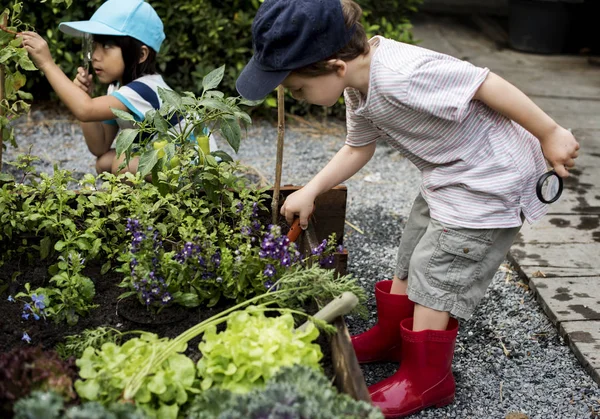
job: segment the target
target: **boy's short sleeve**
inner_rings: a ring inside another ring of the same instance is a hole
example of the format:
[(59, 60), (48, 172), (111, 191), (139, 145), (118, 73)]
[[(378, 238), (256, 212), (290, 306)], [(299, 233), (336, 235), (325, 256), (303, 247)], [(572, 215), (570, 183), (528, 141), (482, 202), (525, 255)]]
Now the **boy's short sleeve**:
[(406, 105), (418, 111), (428, 113), (443, 119), (460, 122), (464, 119), (470, 103), (478, 89), (487, 77), (490, 69), (477, 67), (467, 62), (447, 57), (443, 59), (435, 58), (428, 60), (413, 70), (409, 76), (406, 97)]
[(351, 93), (345, 92), (346, 112), (346, 118), (347, 134), (345, 144), (350, 146), (357, 147), (365, 146), (377, 140), (380, 135), (370, 122), (363, 116), (357, 115), (354, 111), (355, 106), (353, 104), (355, 99)]

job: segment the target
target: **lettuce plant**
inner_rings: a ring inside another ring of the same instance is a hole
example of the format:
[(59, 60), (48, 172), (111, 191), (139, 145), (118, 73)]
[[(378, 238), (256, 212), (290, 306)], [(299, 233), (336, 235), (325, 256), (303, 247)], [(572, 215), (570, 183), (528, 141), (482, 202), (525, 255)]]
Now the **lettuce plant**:
[[(170, 343), (168, 339), (159, 339), (155, 334), (143, 333), (139, 337), (133, 338), (120, 346), (110, 342), (103, 344), (100, 350), (89, 347), (85, 349), (81, 358), (76, 361), (81, 379), (75, 382), (75, 389), (82, 400), (96, 401), (106, 405), (119, 400), (128, 382), (145, 365), (145, 361), (153, 359), (154, 354)], [(134, 402), (151, 417), (170, 419), (177, 418), (179, 407), (188, 401), (188, 392), (193, 392), (196, 370), (194, 362), (181, 353), (186, 349), (187, 345), (183, 344), (163, 362), (153, 366), (153, 373), (145, 378), (135, 396)]]
[(276, 317), (266, 317), (263, 311), (251, 308), (233, 313), (229, 317), (226, 331), (217, 333), (215, 325), (208, 327), (199, 346), (202, 356), (197, 365), (198, 375), (202, 378), (201, 387), (204, 391), (214, 386), (240, 393), (247, 392), (257, 386), (261, 387), (282, 367), (297, 364), (302, 364), (320, 370), (319, 362), (323, 355), (318, 344), (312, 342), (320, 335), (318, 329), (312, 324), (303, 332), (294, 331), (294, 320), (291, 314), (286, 313)]

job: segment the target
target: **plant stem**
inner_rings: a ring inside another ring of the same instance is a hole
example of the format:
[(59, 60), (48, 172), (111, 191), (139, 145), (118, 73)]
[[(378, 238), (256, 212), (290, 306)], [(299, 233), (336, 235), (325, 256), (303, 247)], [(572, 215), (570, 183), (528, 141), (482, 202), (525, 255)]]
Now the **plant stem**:
[(7, 16), (4, 16), (4, 20), (3, 24), (0, 24), (0, 30), (4, 31), (5, 32), (16, 36), (18, 33), (7, 28)]
[[(5, 70), (4, 65), (0, 64), (0, 117), (3, 117), (5, 113), (4, 109), (3, 104), (5, 97)], [(2, 169), (2, 158), (3, 146), (4, 146), (3, 142), (4, 140), (2, 132), (3, 132), (3, 129), (0, 129), (0, 172)], [(6, 29), (8, 15), (4, 15), (2, 25), (0, 27), (6, 32), (15, 33)]]
[(276, 166), (275, 181), (271, 208), (272, 216), (272, 224), (276, 225), (278, 220), (279, 200), (280, 189), (282, 169), (283, 152), (285, 128), (285, 118), (284, 95), (284, 89), (282, 85), (279, 85), (277, 89), (278, 107), (278, 138), (277, 143)]

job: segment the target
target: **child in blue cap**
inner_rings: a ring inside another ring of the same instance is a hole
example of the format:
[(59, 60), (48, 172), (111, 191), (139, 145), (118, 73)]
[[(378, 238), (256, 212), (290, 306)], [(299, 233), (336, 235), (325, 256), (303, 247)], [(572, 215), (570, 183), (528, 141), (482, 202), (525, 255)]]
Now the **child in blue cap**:
[[(125, 156), (119, 157), (111, 147), (119, 129), (133, 128), (132, 122), (116, 118), (110, 108), (130, 112), (138, 122), (143, 120), (146, 112), (160, 107), (161, 102), (157, 93), (158, 87), (170, 89), (156, 70), (156, 56), (165, 37), (162, 21), (152, 7), (143, 0), (108, 0), (95, 12), (89, 21), (63, 22), (58, 28), (66, 34), (78, 36), (91, 33), (94, 42), (91, 65), (99, 82), (109, 85), (107, 95), (92, 98), (93, 86), (92, 75), (80, 66), (76, 78), (72, 82), (54, 62), (46, 41), (35, 32), (23, 32), (19, 34), (31, 58), (44, 74), (59, 97), (80, 122), (89, 151), (97, 157), (96, 166), (97, 173), (106, 172), (118, 173)], [(138, 164), (138, 158), (132, 158), (125, 171), (136, 172)]]
[(305, 229), (316, 197), (355, 174), (373, 157), (377, 141), (385, 141), (409, 159), (422, 171), (422, 183), (402, 236), (393, 280), (377, 282), (375, 291), (379, 322), (371, 329), (351, 339), (359, 362), (400, 361), (398, 372), (369, 388), (371, 399), (388, 418), (404, 417), (429, 407), (447, 405), (455, 399), (455, 382), (451, 367), (458, 326), (456, 318), (469, 319), (509, 249), (525, 218), (532, 223), (543, 216), (548, 208), (536, 196), (536, 181), (547, 169), (545, 158), (561, 177), (566, 177), (578, 154), (579, 144), (569, 131), (561, 127), (516, 88), (488, 70), (439, 53), (377, 36), (368, 40), (360, 22), (361, 8), (351, 0), (264, 0), (254, 20), (252, 30), (255, 53), (236, 81), (239, 94), (251, 100), (261, 99), (281, 83), (295, 98), (314, 104), (332, 107), (343, 93), (347, 111), (347, 134), (345, 145), (309, 183), (287, 198), (281, 210), (289, 223), (297, 216)]

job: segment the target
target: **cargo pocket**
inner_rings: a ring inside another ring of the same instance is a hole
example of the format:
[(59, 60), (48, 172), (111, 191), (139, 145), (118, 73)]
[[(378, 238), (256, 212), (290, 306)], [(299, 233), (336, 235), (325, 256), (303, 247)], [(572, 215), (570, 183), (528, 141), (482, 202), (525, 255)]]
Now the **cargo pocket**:
[(427, 266), (426, 275), (431, 285), (437, 288), (453, 292), (460, 292), (467, 289), (473, 283), (480, 280), (482, 268), (482, 261), (492, 245), (492, 241), (457, 231), (446, 227), (442, 232), (435, 250)]

